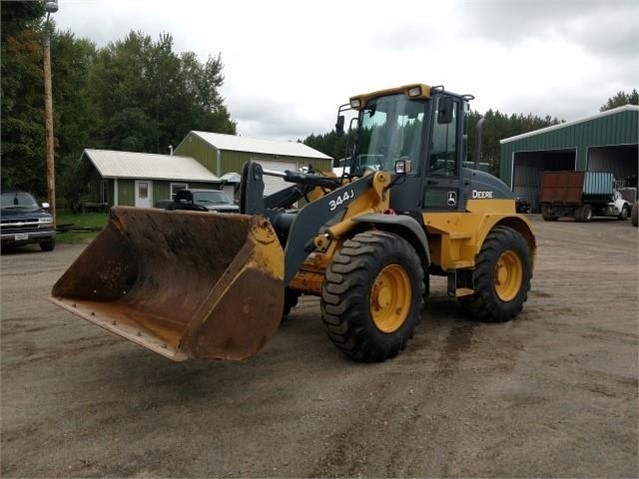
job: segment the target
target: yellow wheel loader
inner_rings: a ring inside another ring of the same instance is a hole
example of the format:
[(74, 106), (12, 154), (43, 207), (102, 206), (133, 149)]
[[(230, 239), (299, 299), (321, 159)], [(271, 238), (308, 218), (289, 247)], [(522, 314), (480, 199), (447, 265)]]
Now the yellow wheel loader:
[[(499, 323), (512, 319), (522, 310), (530, 285), (536, 248), (535, 237), (526, 217), (516, 214), (514, 195), (503, 182), (477, 168), (481, 128), (476, 133), (475, 168), (465, 167), (464, 115), (472, 96), (450, 93), (441, 86), (415, 84), (353, 97), (339, 109), (336, 131), (344, 132), (344, 110), (355, 110), (357, 116), (351, 120), (348, 146), (349, 170), (339, 178), (315, 172), (269, 172), (253, 161), (243, 167), (239, 214), (112, 207), (107, 226), (54, 285), (50, 301), (87, 320), (172, 359), (245, 359), (257, 353), (271, 338), (283, 317), (303, 294), (320, 296), (322, 319), (329, 339), (347, 356), (358, 361), (383, 361), (395, 356), (406, 347), (428, 295), (430, 275), (446, 276), (448, 295), (456, 297), (472, 319)], [(264, 175), (280, 175), (292, 186), (264, 197)], [(290, 208), (301, 199), (307, 199), (303, 208)]]

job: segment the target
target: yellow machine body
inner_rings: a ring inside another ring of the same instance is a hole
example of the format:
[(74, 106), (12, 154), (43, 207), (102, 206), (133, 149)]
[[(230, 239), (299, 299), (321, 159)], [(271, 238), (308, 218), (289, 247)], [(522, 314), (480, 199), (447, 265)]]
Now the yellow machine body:
[[(531, 249), (533, 262), (537, 249), (533, 229), (525, 215), (516, 214), (514, 199), (476, 199), (468, 201), (466, 212), (424, 212), (422, 215), (427, 237), (431, 263), (445, 271), (474, 268), (476, 256), (479, 252), (488, 233), (497, 225), (507, 226), (516, 230), (523, 236)], [(357, 224), (353, 219), (371, 212), (371, 208), (349, 209), (343, 221), (331, 228), (333, 233), (331, 243), (323, 236), (319, 236), (318, 240), (324, 243), (324, 252), (318, 249), (304, 264), (291, 283), (291, 287), (305, 294), (321, 295), (325, 270), (331, 263), (334, 255), (345, 239), (349, 237)], [(376, 212), (382, 212), (388, 208), (391, 193), (384, 196), (384, 201), (377, 204)], [(457, 296), (469, 295), (473, 293), (473, 289), (457, 289)]]

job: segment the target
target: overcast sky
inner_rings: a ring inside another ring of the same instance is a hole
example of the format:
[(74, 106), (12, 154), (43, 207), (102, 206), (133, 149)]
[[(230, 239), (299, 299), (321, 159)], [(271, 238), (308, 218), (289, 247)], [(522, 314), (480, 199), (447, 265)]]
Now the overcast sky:
[(506, 112), (557, 116), (568, 121), (597, 113), (601, 105), (619, 90), (630, 91), (639, 85), (639, 4), (638, 0), (542, 1), (425, 1), (385, 0), (353, 1), (233, 0), (220, 2), (192, 0), (59, 0), (59, 11), (54, 15), (58, 27), (94, 41), (100, 47), (124, 37), (130, 30), (141, 31), (156, 40), (162, 31), (173, 35), (176, 51), (194, 51), (202, 61), (220, 52), (224, 66), (225, 83), (221, 91), (240, 135), (264, 139), (295, 140), (332, 130), (338, 106), (356, 94), (410, 83), (443, 84), (450, 92), (475, 94), (473, 109), (483, 112), (491, 108)]

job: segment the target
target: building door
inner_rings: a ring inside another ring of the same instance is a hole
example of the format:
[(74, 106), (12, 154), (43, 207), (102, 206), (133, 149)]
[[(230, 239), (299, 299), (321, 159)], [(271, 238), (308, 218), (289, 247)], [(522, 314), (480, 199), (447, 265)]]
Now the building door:
[(135, 180), (135, 207), (141, 207), (152, 208), (152, 181), (144, 180)]
[(512, 190), (519, 199), (530, 202), (531, 208), (531, 212), (535, 213), (540, 212), (539, 195), (544, 171), (549, 171), (576, 170), (577, 149), (569, 149), (566, 150), (530, 151), (522, 152), (515, 152), (513, 156), (512, 171), (511, 175), (512, 181)]

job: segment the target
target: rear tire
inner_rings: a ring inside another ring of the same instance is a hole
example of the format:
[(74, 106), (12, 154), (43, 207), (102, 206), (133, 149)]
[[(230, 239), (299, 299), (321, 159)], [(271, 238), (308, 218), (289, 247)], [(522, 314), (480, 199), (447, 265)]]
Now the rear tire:
[(502, 226), (496, 226), (487, 236), (477, 257), (476, 265), (473, 275), (475, 294), (459, 298), (460, 304), (474, 319), (482, 322), (499, 323), (511, 320), (521, 311), (529, 290), (532, 273), (531, 252), (528, 244), (520, 233), (513, 229)]
[(43, 242), (40, 242), (39, 244), (42, 251), (47, 252), (53, 251), (55, 248), (55, 239), (51, 239)]
[(593, 214), (592, 213), (592, 207), (589, 205), (583, 205), (581, 208), (581, 221), (584, 222), (590, 222), (592, 218)]
[(639, 203), (635, 203), (633, 206), (631, 213), (631, 221), (633, 226), (637, 227), (639, 224)]
[(557, 221), (558, 217), (553, 215), (548, 212), (548, 208), (546, 205), (542, 205), (541, 209), (542, 211), (542, 218), (546, 221)]
[(353, 360), (364, 362), (380, 362), (394, 357), (405, 348), (418, 321), (424, 292), (424, 271), (419, 257), (411, 245), (401, 237), (384, 231), (371, 231), (358, 234), (345, 242), (341, 250), (335, 255), (332, 263), (326, 272), (321, 301), (322, 318), (328, 335), (337, 348)]

